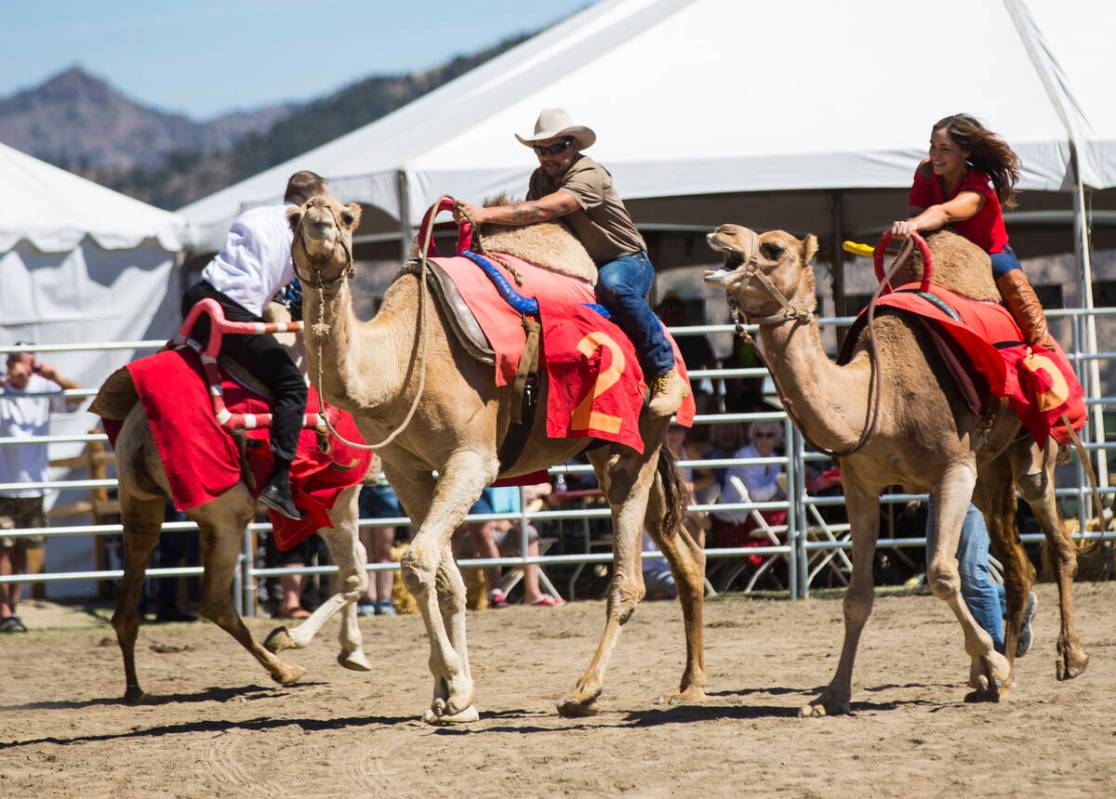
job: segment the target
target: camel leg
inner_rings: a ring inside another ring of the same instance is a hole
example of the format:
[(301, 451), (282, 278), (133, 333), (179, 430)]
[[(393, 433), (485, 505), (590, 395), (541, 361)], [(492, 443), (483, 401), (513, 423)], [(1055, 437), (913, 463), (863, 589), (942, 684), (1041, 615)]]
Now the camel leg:
[[(658, 448), (650, 448), (641, 455), (625, 448), (611, 448), (594, 450), (589, 456), (612, 510), (614, 567), (607, 601), (605, 629), (589, 666), (577, 683), (574, 691), (559, 701), (558, 712), (567, 718), (597, 713), (596, 701), (603, 689), (604, 677), (611, 654), (619, 639), (621, 630), (644, 594), (641, 566), (641, 538), (650, 490), (654, 481)], [(662, 429), (656, 426), (657, 435), (644, 430), (644, 441), (662, 441)]]
[[(1028, 440), (1015, 444), (1011, 451), (1012, 468), (1020, 491), (1037, 518), (1045, 535), (1052, 554), (1052, 560), (1059, 591), (1060, 617), (1060, 629), (1057, 647), (1056, 676), (1059, 681), (1071, 679), (1083, 673), (1090, 659), (1075, 630), (1073, 614), (1072, 582), (1077, 570), (1077, 555), (1074, 543), (1066, 531), (1056, 506), (1052, 462), (1045, 469), (1042, 451)], [(1017, 630), (1026, 594), (1020, 600), (1018, 616), (1011, 614), (1011, 627)], [(1009, 613), (1015, 610), (1009, 604)]]
[(126, 680), (125, 702), (134, 703), (141, 701), (144, 694), (138, 682), (135, 665), (135, 645), (139, 623), (139, 599), (149, 558), (156, 545), (164, 516), (165, 498), (140, 498), (121, 490), (121, 509), (124, 532), (124, 573), (112, 621), (123, 657)]
[(1004, 630), (1004, 655), (1012, 668), (1012, 676), (1000, 689), (1001, 701), (1014, 687), (1014, 663), (1020, 623), (1023, 613), (1025, 600), (1034, 579), (1034, 571), (1016, 531), (1015, 514), (1016, 510), (1015, 491), (1010, 464), (1004, 457), (982, 465), (972, 500), (984, 513), (993, 552), (1003, 566), (1007, 611), (1007, 623)]
[(357, 508), (356, 503), (359, 487), (352, 487), (348, 496), (340, 495), (331, 514), (333, 528), (323, 528), (317, 532), (324, 540), (333, 562), (338, 565), (340, 590), (324, 602), (305, 620), (293, 629), (281, 626), (273, 630), (265, 640), (264, 645), (273, 654), (291, 648), (304, 648), (327, 622), (338, 612), (343, 612), (339, 636), (340, 643), (339, 664), (346, 668), (359, 671), (368, 671), (372, 668), (362, 649), (362, 641), (355, 606), (367, 586), (366, 554), (357, 534)]
[(999, 701), (1001, 687), (1010, 681), (1011, 668), (1006, 658), (995, 650), (991, 636), (978, 624), (965, 603), (960, 590), (960, 579), (956, 557), (961, 529), (976, 482), (974, 470), (968, 463), (947, 470), (934, 496), (936, 513), (935, 523), (929, 533), (933, 538), (928, 550), (931, 554), (927, 577), (931, 592), (949, 605), (962, 627), (966, 651), (971, 659), (969, 683), (975, 688), (974, 692), (966, 696), (966, 701)]
[(684, 483), (676, 483), (672, 492), (682, 494), (675, 497), (679, 523), (673, 531), (664, 528), (668, 497), (661, 468), (650, 493), (645, 521), (645, 527), (668, 562), (677, 587), (684, 620), (686, 643), (686, 664), (678, 691), (664, 697), (670, 703), (687, 703), (704, 701), (706, 680), (703, 633), (705, 555), (703, 548), (694, 540), (683, 521), (688, 495)]
[[(423, 518), (410, 545), (401, 562), (401, 575), (421, 611), (431, 646), (429, 665), (434, 679), (433, 700), (423, 719), (429, 723), (456, 723), (477, 720), (478, 713), (474, 705), (474, 685), (469, 672), (464, 628), (465, 587), (455, 564), (443, 563), (446, 558), (452, 560), (450, 545), (451, 537), (487, 484), (496, 477), (496, 457), (462, 449), (449, 457), (435, 485), (428, 473), (423, 481), (429, 488), (410, 476), (398, 475), (385, 463), (389, 479), (412, 520)], [(427, 503), (429, 508), (425, 514), (415, 513)]]
[(842, 462), (847, 507), (853, 544), (852, 571), (843, 604), (845, 628), (841, 655), (837, 669), (829, 685), (819, 696), (799, 710), (799, 717), (817, 717), (851, 713), (851, 679), (861, 633), (871, 613), (874, 601), (874, 557), (879, 527), (879, 508), (878, 491), (872, 492), (860, 487), (853, 478), (853, 471)]
[[(230, 589), (238, 562), (241, 532), (251, 518), (250, 513), (255, 504), (244, 485), (240, 484), (216, 500), (203, 507), (204, 512), (195, 517), (201, 529), (201, 550), (203, 567), (201, 615), (211, 620), (227, 632), (256, 658), (276, 682), (285, 685), (293, 683), (306, 672), (302, 667), (285, 663), (256, 641), (235, 610)], [(233, 512), (213, 506), (226, 502), (250, 509), (248, 514)], [(229, 497), (234, 492), (243, 492), (243, 497)]]

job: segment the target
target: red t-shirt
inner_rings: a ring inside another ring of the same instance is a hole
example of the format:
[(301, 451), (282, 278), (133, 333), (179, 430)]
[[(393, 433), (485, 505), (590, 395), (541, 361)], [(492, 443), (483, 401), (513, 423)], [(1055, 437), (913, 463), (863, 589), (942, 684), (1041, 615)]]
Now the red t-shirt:
[(954, 230), (989, 253), (1000, 253), (1009, 243), (1000, 202), (989, 177), (978, 169), (970, 167), (955, 189), (948, 197), (944, 195), (941, 179), (928, 168), (920, 164), (915, 174), (913, 183), (909, 193), (909, 206), (923, 209), (952, 200), (962, 191), (977, 192), (985, 200), (981, 208), (971, 219), (952, 223)]

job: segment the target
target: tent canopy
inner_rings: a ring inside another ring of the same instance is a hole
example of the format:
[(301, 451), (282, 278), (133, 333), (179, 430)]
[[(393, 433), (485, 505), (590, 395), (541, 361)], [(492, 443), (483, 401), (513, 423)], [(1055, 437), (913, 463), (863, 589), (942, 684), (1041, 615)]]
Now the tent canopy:
[[(521, 197), (536, 158), (511, 135), (529, 129), (541, 107), (562, 106), (599, 135), (590, 154), (607, 165), (640, 223), (639, 199), (743, 195), (747, 193), (906, 189), (936, 119), (961, 110), (976, 114), (1010, 141), (1023, 160), (1023, 190), (1063, 191), (1071, 187), (1070, 138), (1078, 141), (1083, 179), (1096, 188), (1116, 185), (1116, 144), (1096, 138), (1070, 77), (1083, 81), (1082, 97), (1109, 110), (1100, 84), (1106, 73), (1089, 65), (1099, 51), (1083, 53), (1068, 36), (1087, 28), (1096, 38), (1112, 28), (1094, 16), (1116, 17), (1110, 5), (1078, 0), (1033, 0), (1042, 12), (1039, 18), (1020, 0), (940, 0), (929, 22), (921, 6), (877, 0), (824, 4), (801, 0), (759, 4), (722, 0), (605, 0), (388, 116), (181, 210), (203, 232), (199, 245), (215, 247), (237, 213), (252, 205), (277, 200), (291, 171), (310, 168), (330, 178), (334, 194), (383, 209), (380, 224), (389, 231), (392, 217), (412, 225), (436, 196), (446, 193), (473, 201), (502, 192)], [(809, 215), (804, 208), (779, 225), (791, 229), (824, 228), (830, 220)], [(936, 21), (953, 19), (960, 30), (947, 36)], [(1049, 17), (1056, 35), (1049, 41), (1038, 26)], [(1067, 72), (1059, 65), (1065, 48), (1075, 53)], [(727, 212), (745, 210), (738, 201), (723, 207), (721, 222)]]
[(43, 253), (67, 252), (74, 249), (87, 235), (104, 250), (133, 249), (146, 239), (156, 240), (167, 252), (180, 252), (187, 243), (187, 222), (182, 216), (161, 210), (108, 189), (1, 144), (0, 145), (0, 253), (10, 250), (24, 240)]

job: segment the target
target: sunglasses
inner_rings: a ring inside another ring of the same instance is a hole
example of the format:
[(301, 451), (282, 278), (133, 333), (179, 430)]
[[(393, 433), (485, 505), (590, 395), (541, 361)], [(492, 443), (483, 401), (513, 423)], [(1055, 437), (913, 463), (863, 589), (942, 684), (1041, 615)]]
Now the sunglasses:
[(557, 155), (569, 149), (573, 142), (573, 138), (566, 138), (559, 142), (548, 146), (534, 145), (532, 148), (538, 156)]
[(776, 434), (772, 432), (757, 432), (752, 434), (752, 439), (759, 438), (772, 438), (776, 437)]

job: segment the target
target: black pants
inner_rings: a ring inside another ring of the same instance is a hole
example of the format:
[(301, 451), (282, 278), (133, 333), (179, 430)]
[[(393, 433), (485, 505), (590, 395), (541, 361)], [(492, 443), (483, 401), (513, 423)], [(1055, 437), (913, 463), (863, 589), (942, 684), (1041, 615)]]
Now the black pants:
[[(307, 401), (307, 389), (304, 376), (272, 334), (229, 334), (222, 339), (222, 352), (235, 360), (269, 389), (274, 398), (270, 434), (272, 451), (277, 458), (289, 461), (294, 459)], [(263, 320), (227, 297), (205, 281), (200, 281), (185, 292), (182, 304), (183, 319), (198, 301), (208, 298), (215, 300), (221, 305), (227, 320), (239, 322), (259, 322)], [(191, 337), (203, 343), (208, 342), (209, 318), (203, 314), (196, 325)]]

